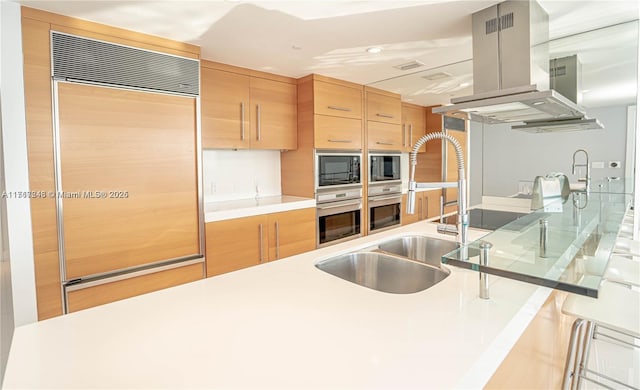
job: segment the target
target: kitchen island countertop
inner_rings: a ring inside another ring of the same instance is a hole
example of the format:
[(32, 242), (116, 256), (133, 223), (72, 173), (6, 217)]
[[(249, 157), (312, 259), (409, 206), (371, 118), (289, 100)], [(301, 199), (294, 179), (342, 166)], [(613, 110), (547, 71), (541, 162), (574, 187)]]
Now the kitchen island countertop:
[[(399, 235), (418, 234), (444, 238), (436, 233), (436, 225), (424, 221), (272, 262), (16, 328), (5, 377), (5, 388), (275, 388), (480, 388), (484, 386), (549, 295), (550, 289), (490, 276), (490, 300), (478, 298), (478, 273), (449, 266), (452, 275), (431, 288), (414, 294), (388, 294), (359, 286), (325, 273), (313, 265), (321, 259), (362, 248)], [(483, 232), (469, 231), (472, 240), (482, 237)]]

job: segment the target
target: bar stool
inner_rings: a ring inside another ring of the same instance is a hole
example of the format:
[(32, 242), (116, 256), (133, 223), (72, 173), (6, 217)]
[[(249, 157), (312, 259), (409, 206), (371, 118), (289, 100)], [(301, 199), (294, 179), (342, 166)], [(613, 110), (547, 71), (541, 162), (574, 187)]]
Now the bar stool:
[[(636, 343), (621, 339), (620, 337), (629, 337), (633, 340), (640, 340), (640, 292), (636, 289), (631, 289), (625, 286), (604, 279), (600, 286), (598, 299), (571, 294), (566, 299), (562, 308), (563, 313), (577, 318), (572, 327), (563, 380), (563, 389), (578, 389), (583, 379), (605, 388), (612, 388), (601, 382), (603, 378), (617, 385), (633, 389), (637, 388), (604, 374), (588, 368), (589, 353), (592, 339), (600, 337), (635, 348), (640, 348)], [(606, 333), (598, 332), (597, 328), (607, 329)]]
[(621, 237), (617, 237), (615, 243), (613, 250), (613, 254), (617, 254), (635, 256), (640, 256), (640, 242), (632, 239)]

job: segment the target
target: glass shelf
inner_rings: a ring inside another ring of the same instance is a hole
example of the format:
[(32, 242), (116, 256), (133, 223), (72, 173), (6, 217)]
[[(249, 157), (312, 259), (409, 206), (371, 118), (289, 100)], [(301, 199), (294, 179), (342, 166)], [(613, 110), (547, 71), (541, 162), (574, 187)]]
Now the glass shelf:
[[(571, 193), (567, 201), (558, 205), (559, 212), (546, 212), (538, 210), (519, 218), (463, 248), (450, 252), (442, 257), (443, 263), (513, 279), (593, 297), (597, 297), (598, 289), (606, 268), (621, 223), (632, 196), (616, 188), (615, 183), (605, 188), (599, 187), (600, 192), (592, 191), (588, 194), (579, 192)], [(541, 230), (540, 220), (546, 220), (548, 237), (545, 257), (541, 256), (540, 242)], [(488, 265), (479, 265), (480, 243), (487, 242), (493, 245), (489, 250)]]

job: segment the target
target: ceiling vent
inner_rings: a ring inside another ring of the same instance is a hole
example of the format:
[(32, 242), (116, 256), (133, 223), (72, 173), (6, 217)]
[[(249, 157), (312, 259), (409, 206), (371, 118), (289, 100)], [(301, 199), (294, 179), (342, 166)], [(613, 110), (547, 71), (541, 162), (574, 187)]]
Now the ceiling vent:
[(395, 66), (393, 67), (400, 70), (405, 71), (413, 69), (424, 66), (424, 64), (418, 61), (414, 61), (416, 60), (403, 64)]
[(424, 79), (432, 81), (439, 80), (451, 77), (453, 75), (452, 74), (445, 72), (438, 72), (436, 73), (431, 74), (427, 75), (421, 77), (424, 78)]

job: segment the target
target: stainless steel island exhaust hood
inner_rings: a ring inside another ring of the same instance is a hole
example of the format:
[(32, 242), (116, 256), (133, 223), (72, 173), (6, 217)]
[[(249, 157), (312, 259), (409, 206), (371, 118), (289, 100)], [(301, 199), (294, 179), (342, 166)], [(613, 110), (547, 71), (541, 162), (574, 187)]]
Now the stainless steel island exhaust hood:
[(509, 0), (472, 14), (473, 66), (474, 95), (452, 99), (452, 105), (435, 108), (433, 113), (450, 114), (462, 114), (472, 120), (490, 124), (501, 123), (524, 122), (524, 125), (513, 126), (514, 129), (535, 132), (550, 132), (556, 127), (561, 131), (602, 128), (598, 121), (588, 119), (583, 108), (560, 93), (549, 88), (548, 15), (535, 0), (525, 1)]

